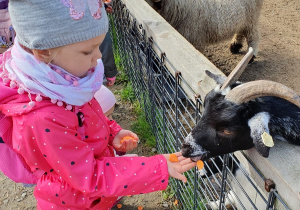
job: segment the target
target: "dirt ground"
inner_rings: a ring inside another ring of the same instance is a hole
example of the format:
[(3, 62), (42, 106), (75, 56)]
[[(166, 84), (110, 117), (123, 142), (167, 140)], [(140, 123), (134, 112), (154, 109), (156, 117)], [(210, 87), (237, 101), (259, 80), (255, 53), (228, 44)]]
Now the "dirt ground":
[[(241, 81), (248, 81), (262, 79), (268, 79), (282, 83), (300, 93), (300, 0), (265, 0), (260, 20), (261, 36), (260, 50), (254, 63), (248, 65), (245, 71), (240, 78)], [(20, 184), (15, 184), (0, 173), (0, 210), (35, 209), (35, 201), (33, 195), (33, 187), (24, 187)], [(246, 50), (246, 46), (244, 46), (242, 53), (237, 55), (232, 55), (228, 49), (229, 41), (208, 47), (203, 53), (207, 57), (221, 70), (227, 75), (242, 58)], [(171, 209), (171, 205), (170, 201), (163, 201), (161, 192), (151, 193), (151, 194), (126, 197), (122, 200), (123, 210), (134, 210), (139, 206), (143, 206), (144, 210), (165, 209)], [(134, 120), (134, 116), (130, 112), (131, 108), (129, 104), (121, 104), (119, 101), (113, 116), (117, 122), (125, 128), (130, 129), (130, 123)], [(151, 153), (151, 149), (141, 145), (133, 152), (142, 155), (146, 155)], [(123, 87), (118, 85), (113, 88), (118, 89)]]
[[(260, 18), (261, 40), (260, 42), (258, 55), (255, 61), (247, 66), (240, 79), (242, 81), (249, 81), (263, 79), (279, 82), (295, 90), (300, 95), (300, 13), (300, 0), (265, 0)], [(227, 75), (231, 72), (244, 55), (246, 53), (247, 47), (245, 42), (240, 55), (232, 55), (229, 50), (229, 41), (225, 41), (225, 42), (210, 46), (205, 49), (203, 53), (210, 60), (221, 70)]]

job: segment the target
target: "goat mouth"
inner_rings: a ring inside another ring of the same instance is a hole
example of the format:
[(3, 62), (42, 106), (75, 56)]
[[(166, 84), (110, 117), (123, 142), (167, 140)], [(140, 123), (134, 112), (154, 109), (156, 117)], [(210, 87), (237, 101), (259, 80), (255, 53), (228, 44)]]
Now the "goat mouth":
[(199, 155), (195, 156), (191, 156), (190, 159), (195, 162), (200, 161), (198, 160), (203, 160), (203, 161), (207, 159), (208, 159), (208, 157), (207, 153), (206, 153)]

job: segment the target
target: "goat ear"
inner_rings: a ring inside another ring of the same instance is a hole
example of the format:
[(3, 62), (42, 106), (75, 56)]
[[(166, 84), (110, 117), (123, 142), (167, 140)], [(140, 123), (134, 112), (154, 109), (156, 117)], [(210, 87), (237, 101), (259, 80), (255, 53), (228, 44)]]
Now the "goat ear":
[(205, 71), (205, 72), (210, 78), (214, 79), (216, 83), (222, 86), (226, 79), (226, 77), (224, 76), (214, 74), (208, 70)]
[(248, 121), (248, 125), (250, 128), (250, 136), (252, 137), (254, 146), (259, 153), (261, 155), (264, 157), (268, 157), (270, 148), (265, 145), (262, 138), (262, 135), (265, 131), (265, 133), (269, 133), (269, 130), (268, 125), (270, 117), (268, 113), (266, 112), (260, 112), (255, 115)]

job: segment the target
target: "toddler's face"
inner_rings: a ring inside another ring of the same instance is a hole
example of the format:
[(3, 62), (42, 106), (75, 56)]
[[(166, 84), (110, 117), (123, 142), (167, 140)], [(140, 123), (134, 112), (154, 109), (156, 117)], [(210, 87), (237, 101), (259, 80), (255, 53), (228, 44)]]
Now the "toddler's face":
[(106, 34), (102, 34), (102, 35), (86, 41), (71, 44), (61, 47), (57, 54), (51, 62), (52, 63), (62, 68), (68, 72), (78, 77), (83, 77), (87, 75), (88, 70), (96, 66), (97, 64), (97, 60), (101, 58), (102, 56), (101, 52), (99, 51), (99, 47), (101, 43), (102, 43), (104, 39)]

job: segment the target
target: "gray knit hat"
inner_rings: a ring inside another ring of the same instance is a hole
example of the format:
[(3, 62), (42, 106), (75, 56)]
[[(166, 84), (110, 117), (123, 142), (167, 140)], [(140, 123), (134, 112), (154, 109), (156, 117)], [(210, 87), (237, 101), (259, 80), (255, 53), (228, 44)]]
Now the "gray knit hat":
[(88, 40), (105, 33), (108, 31), (108, 18), (102, 0), (10, 0), (9, 5), (9, 10), (12, 24), (16, 32), (19, 43), (31, 49), (48, 49)]

